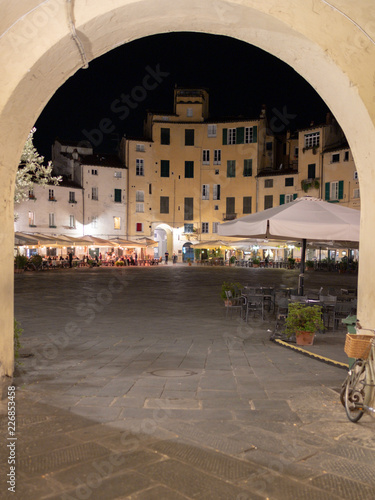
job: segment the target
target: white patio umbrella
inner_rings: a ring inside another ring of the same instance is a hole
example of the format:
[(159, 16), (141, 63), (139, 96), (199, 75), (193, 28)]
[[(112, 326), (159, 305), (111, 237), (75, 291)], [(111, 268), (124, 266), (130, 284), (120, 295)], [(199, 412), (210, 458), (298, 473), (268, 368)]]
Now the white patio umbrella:
[(313, 197), (303, 197), (291, 202), (234, 220), (219, 225), (218, 233), (223, 236), (276, 239), (281, 240), (300, 240), (302, 244), (301, 262), (302, 266), (299, 287), (301, 296), (303, 293), (303, 281), (306, 244), (307, 240), (320, 242), (324, 241), (331, 242), (359, 242), (360, 211), (333, 203), (329, 203)]

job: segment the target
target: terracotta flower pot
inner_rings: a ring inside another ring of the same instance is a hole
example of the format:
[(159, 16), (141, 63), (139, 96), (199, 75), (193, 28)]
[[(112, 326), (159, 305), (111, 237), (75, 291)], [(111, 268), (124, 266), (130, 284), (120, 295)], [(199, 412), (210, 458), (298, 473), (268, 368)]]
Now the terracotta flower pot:
[(313, 344), (315, 333), (307, 332), (303, 331), (299, 331), (297, 332), (296, 333), (296, 343), (299, 345), (313, 345)]

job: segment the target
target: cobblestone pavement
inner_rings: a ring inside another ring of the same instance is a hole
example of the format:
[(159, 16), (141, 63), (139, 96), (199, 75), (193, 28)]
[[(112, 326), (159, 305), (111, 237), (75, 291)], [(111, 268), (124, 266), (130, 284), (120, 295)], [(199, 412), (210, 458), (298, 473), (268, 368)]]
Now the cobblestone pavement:
[[(268, 341), (275, 319), (269, 314), (265, 322), (251, 317), (247, 325), (237, 316), (226, 318), (220, 294), (221, 282), (228, 281), (296, 286), (298, 271), (261, 269), (186, 267), (170, 265), (147, 268), (105, 269), (77, 269), (15, 275), (15, 314), (24, 329), (21, 367), (14, 382), (16, 386), (16, 494), (7, 491), (6, 476), (9, 472), (6, 415), (1, 421), (3, 439), (1, 445), (2, 481), (0, 498), (34, 499), (231, 500), (375, 499), (375, 421), (367, 415), (357, 424), (349, 423), (337, 393), (346, 374), (343, 369), (311, 359)], [(333, 286), (355, 286), (356, 276), (314, 273), (306, 277), (306, 287)], [(346, 360), (342, 352), (345, 330), (318, 337), (315, 346), (329, 356)]]

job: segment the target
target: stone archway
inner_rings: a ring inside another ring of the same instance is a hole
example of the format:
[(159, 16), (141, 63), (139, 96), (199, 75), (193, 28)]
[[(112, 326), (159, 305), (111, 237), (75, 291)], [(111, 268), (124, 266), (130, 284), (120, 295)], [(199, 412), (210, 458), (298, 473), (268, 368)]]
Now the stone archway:
[[(375, 262), (372, 255), (375, 214), (372, 192), (375, 158), (375, 106), (374, 102), (375, 15), (371, 0), (361, 0), (354, 3), (349, 0), (313, 0), (302, 2), (295, 0), (264, 0), (260, 3), (256, 0), (193, 0), (187, 3), (182, 0), (120, 0), (83, 2), (67, 0), (45, 0), (36, 5), (35, 0), (26, 0), (21, 4), (10, 4), (2, 9), (2, 33), (0, 37), (1, 87), (0, 106), (0, 185), (3, 220), (0, 230), (0, 242), (2, 253), (0, 268), (2, 279), (0, 287), (0, 376), (13, 374), (13, 199), (14, 179), (19, 157), (28, 132), (54, 92), (72, 75), (91, 60), (126, 42), (149, 35), (171, 31), (195, 31), (234, 37), (267, 51), (290, 65), (314, 87), (333, 112), (346, 134), (357, 165), (361, 186), (362, 207), (361, 224), (361, 261), (367, 264), (359, 269), (359, 316), (364, 326), (375, 327), (375, 311), (372, 305), (374, 297)], [(99, 125), (105, 127), (105, 116)]]

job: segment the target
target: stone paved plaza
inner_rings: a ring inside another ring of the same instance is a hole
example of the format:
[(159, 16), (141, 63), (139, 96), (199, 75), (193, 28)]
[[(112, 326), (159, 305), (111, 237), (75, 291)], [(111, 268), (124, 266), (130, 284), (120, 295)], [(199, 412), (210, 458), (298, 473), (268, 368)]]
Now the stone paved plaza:
[[(367, 415), (357, 424), (349, 423), (339, 400), (338, 391), (346, 374), (345, 370), (306, 357), (268, 341), (275, 320), (270, 314), (264, 322), (252, 317), (247, 325), (236, 315), (227, 319), (220, 294), (221, 282), (237, 280), (244, 284), (297, 285), (298, 271), (170, 265), (146, 268), (104, 269), (77, 269), (15, 275), (15, 316), (22, 324), (22, 364), (15, 379), (17, 390), (17, 461), (16, 494), (8, 493), (3, 473), (0, 498), (38, 499), (230, 500), (371, 499), (375, 498), (375, 421)], [(333, 286), (355, 286), (357, 276), (323, 273), (307, 274), (306, 287)], [(343, 349), (345, 330), (332, 337), (323, 334), (316, 341), (316, 349), (323, 354), (345, 360)], [(6, 438), (0, 447), (2, 470), (8, 471)], [(2, 428), (6, 434), (6, 419), (3, 415)]]

